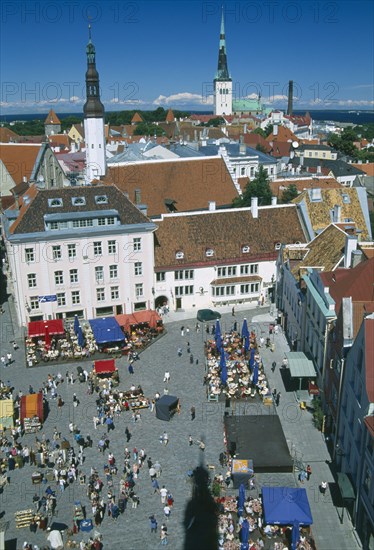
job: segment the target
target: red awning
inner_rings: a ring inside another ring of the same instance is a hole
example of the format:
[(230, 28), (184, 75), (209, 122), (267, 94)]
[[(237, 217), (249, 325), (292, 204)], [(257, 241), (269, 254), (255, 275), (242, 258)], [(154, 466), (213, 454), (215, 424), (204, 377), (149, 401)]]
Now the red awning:
[(138, 322), (133, 314), (119, 314), (121, 315), (116, 315), (115, 318), (119, 325), (125, 329), (127, 331), (131, 330), (130, 329), (130, 325), (134, 325), (138, 324)]
[(61, 335), (65, 334), (65, 331), (62, 319), (54, 319), (47, 321), (32, 321), (28, 323), (28, 335), (30, 338), (37, 337), (45, 337), (46, 331), (50, 335)]
[(94, 362), (94, 370), (96, 374), (112, 373), (116, 371), (115, 360), (113, 359), (109, 359), (111, 360), (98, 360)]
[(144, 323), (148, 323), (151, 328), (155, 328), (158, 326), (158, 322), (162, 320), (158, 313), (154, 310), (143, 310), (132, 313), (134, 314), (123, 314), (115, 316), (116, 321), (127, 331), (129, 331), (131, 325), (136, 325)]
[(43, 397), (41, 392), (34, 394), (28, 394), (21, 397), (20, 404), (20, 419), (22, 423), (25, 418), (31, 418), (36, 415), (42, 423), (44, 419), (43, 414)]

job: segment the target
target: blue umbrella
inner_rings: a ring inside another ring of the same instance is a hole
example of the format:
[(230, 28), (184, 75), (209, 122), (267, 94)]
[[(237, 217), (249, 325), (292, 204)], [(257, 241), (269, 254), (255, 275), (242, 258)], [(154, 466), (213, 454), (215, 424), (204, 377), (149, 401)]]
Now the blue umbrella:
[(246, 317), (243, 322), (241, 334), (242, 338), (245, 339), (244, 347), (247, 352), (249, 348), (249, 332)]
[(78, 345), (82, 348), (83, 348), (85, 341), (83, 334), (83, 332), (81, 326), (79, 326), (78, 329), (77, 335), (78, 341)]
[(299, 522), (298, 520), (294, 520), (292, 529), (292, 533), (291, 546), (292, 550), (296, 550), (297, 545), (300, 539), (300, 531)]
[(220, 368), (221, 366), (221, 381), (224, 386), (226, 384), (228, 375), (227, 374), (227, 369), (225, 356), (225, 352), (223, 346), (221, 349)]
[(241, 526), (241, 530), (240, 537), (241, 543), (240, 550), (248, 550), (249, 546), (248, 542), (249, 534), (249, 523), (247, 519), (245, 519), (242, 524)]
[(254, 366), (253, 375), (253, 383), (255, 386), (258, 382), (258, 377), (259, 365), (257, 361)]
[(75, 314), (74, 321), (74, 331), (76, 335), (78, 334), (79, 324), (78, 316), (76, 315)]
[(221, 340), (221, 330), (219, 321), (217, 318), (215, 328), (215, 339), (217, 348), (220, 352), (222, 343)]
[(255, 354), (255, 350), (253, 347), (250, 352), (249, 367), (252, 372), (252, 370), (255, 362), (254, 358)]
[(240, 516), (242, 515), (244, 510), (245, 494), (245, 488), (243, 483), (241, 483), (239, 489), (238, 508), (238, 515)]

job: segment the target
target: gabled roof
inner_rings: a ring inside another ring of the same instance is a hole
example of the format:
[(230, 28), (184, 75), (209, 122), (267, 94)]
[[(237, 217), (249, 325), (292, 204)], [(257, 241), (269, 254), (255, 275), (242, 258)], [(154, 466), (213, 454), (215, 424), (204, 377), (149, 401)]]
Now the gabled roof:
[(52, 108), (50, 110), (44, 122), (45, 125), (51, 125), (49, 124), (56, 125), (60, 125), (61, 123), (61, 122)]
[(108, 172), (103, 181), (115, 184), (123, 191), (128, 193), (130, 200), (135, 200), (135, 191), (139, 190), (140, 202), (147, 205), (149, 216), (156, 216), (169, 211), (165, 205), (165, 199), (171, 199), (175, 201), (177, 211), (181, 212), (208, 208), (209, 201), (215, 201), (217, 207), (231, 205), (232, 201), (238, 194), (225, 164), (222, 158), (218, 157), (214, 159), (208, 158), (200, 158), (192, 160), (149, 161), (145, 163), (138, 163), (118, 165), (108, 165)]
[[(180, 215), (175, 214), (163, 216), (161, 221), (156, 221), (158, 228), (156, 232), (155, 261), (157, 267), (196, 265), (214, 265), (220, 262), (224, 264), (255, 261), (256, 259), (275, 260), (278, 253), (275, 247), (277, 242), (286, 243), (306, 240), (295, 206), (284, 206), (258, 207), (258, 218), (253, 218), (250, 208), (220, 210)], [(176, 251), (183, 251), (184, 255), (183, 259), (176, 260)], [(243, 253), (243, 246), (250, 246), (250, 253)], [(213, 256), (206, 255), (207, 249), (213, 249)]]
[(287, 127), (280, 125), (278, 125), (278, 133), (275, 135), (273, 131), (266, 139), (268, 142), (277, 141), (284, 142), (291, 141), (299, 141), (295, 134), (289, 129)]
[(363, 164), (356, 163), (352, 163), (352, 166), (362, 171), (368, 176), (374, 176), (374, 162), (370, 162), (372, 163), (361, 163)]
[(268, 143), (271, 147), (270, 155), (276, 158), (289, 157), (292, 145), (292, 143), (291, 142), (275, 140)]
[(319, 267), (324, 271), (332, 271), (343, 258), (347, 234), (343, 231), (333, 224), (331, 224), (312, 240), (307, 246), (308, 250), (299, 267), (302, 265), (304, 267)]
[[(362, 169), (357, 168), (352, 164), (347, 163), (340, 159), (334, 160), (318, 159), (314, 158), (304, 157), (303, 162), (304, 168), (309, 168), (310, 172), (314, 168), (316, 169), (319, 165), (322, 169), (323, 173), (332, 173), (335, 178), (347, 176), (365, 175)], [(300, 157), (295, 156), (290, 162), (296, 166), (300, 165)]]
[[(144, 223), (150, 220), (133, 204), (129, 200), (116, 186), (102, 185), (75, 187), (70, 187), (55, 189), (38, 190), (33, 184), (21, 198), (19, 214), (17, 218), (14, 222), (10, 222), (10, 233), (16, 235), (28, 233), (36, 233), (45, 231), (45, 225), (44, 216), (48, 214), (64, 214), (68, 213), (72, 215), (83, 212), (117, 210), (122, 225)], [(55, 208), (50, 206), (49, 199), (62, 199), (62, 206)], [(72, 197), (84, 197), (85, 201), (85, 205), (74, 205), (72, 201)], [(99, 195), (107, 195), (107, 203), (97, 204), (95, 197)], [(16, 210), (15, 204), (11, 209)]]
[(174, 114), (171, 108), (169, 108), (169, 109), (166, 116), (166, 122), (174, 122), (175, 120)]
[(66, 134), (51, 134), (48, 138), (49, 143), (54, 146), (62, 146), (69, 147), (70, 145), (70, 139), (68, 135)]
[(351, 297), (352, 301), (363, 302), (369, 302), (374, 301), (374, 258), (362, 262), (352, 269), (340, 268), (333, 272), (323, 272), (320, 276), (324, 286), (329, 287), (329, 291), (336, 304), (336, 312), (338, 313), (340, 309), (343, 297)]
[(41, 144), (30, 145), (22, 144), (13, 144), (9, 143), (7, 144), (0, 144), (0, 159), (4, 164), (16, 185), (22, 181), (24, 177), (29, 179), (33, 171), (39, 152), (41, 148)]
[(320, 178), (305, 177), (303, 178), (300, 176), (299, 178), (295, 177), (274, 180), (269, 182), (272, 192), (273, 196), (281, 197), (283, 192), (286, 188), (292, 184), (296, 186), (298, 192), (300, 193), (307, 189), (311, 189), (317, 187), (323, 189), (329, 189), (333, 188), (342, 189), (342, 186), (335, 178), (328, 176)]
[(141, 116), (137, 111), (133, 116), (131, 120), (131, 123), (136, 123), (143, 122), (143, 118)]
[(256, 148), (257, 144), (264, 148), (265, 152), (269, 154), (272, 148), (268, 141), (260, 135), (252, 132), (252, 133), (248, 134), (244, 134), (244, 143), (250, 146), (251, 147)]
[(17, 142), (20, 138), (20, 136), (10, 129), (5, 127), (0, 127), (0, 142), (2, 143)]
[[(341, 207), (341, 224), (348, 220), (353, 221), (357, 230), (361, 231), (361, 239), (366, 240), (370, 239), (370, 235), (363, 209), (366, 205), (361, 203), (362, 196), (359, 193), (361, 188), (351, 188), (345, 187), (333, 189), (319, 189), (316, 185), (314, 189), (306, 190), (292, 201), (296, 203), (303, 203), (313, 230), (316, 234), (321, 231), (332, 222), (332, 212), (336, 204)], [(319, 190), (318, 200), (312, 199)]]

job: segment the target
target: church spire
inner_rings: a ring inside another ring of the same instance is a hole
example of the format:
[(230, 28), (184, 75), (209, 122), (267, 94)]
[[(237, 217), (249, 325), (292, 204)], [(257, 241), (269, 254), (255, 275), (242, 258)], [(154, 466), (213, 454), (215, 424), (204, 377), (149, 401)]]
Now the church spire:
[(83, 109), (84, 111), (85, 118), (104, 118), (104, 107), (100, 100), (99, 77), (96, 67), (95, 54), (95, 48), (92, 42), (91, 33), (91, 25), (89, 25), (89, 40), (86, 49), (87, 62), (86, 81), (86, 102)]
[(224, 10), (222, 5), (222, 13), (221, 22), (220, 37), (219, 48), (218, 65), (217, 72), (214, 80), (223, 81), (231, 81), (228, 69), (227, 63), (226, 44), (225, 38), (224, 17)]

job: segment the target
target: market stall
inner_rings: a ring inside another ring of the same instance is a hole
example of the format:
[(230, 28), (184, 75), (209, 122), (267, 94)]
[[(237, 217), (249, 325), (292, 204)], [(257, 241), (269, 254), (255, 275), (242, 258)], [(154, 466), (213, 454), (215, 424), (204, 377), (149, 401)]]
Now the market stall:
[(242, 483), (248, 488), (248, 481), (252, 478), (254, 473), (253, 464), (253, 460), (250, 459), (246, 460), (233, 459), (231, 467), (231, 474), (233, 481), (234, 488), (238, 489)]
[(133, 350), (138, 350), (145, 347), (164, 330), (163, 322), (158, 313), (154, 310), (143, 310), (129, 314), (122, 314), (114, 317), (128, 337), (128, 346)]
[(0, 399), (0, 431), (1, 431), (13, 428), (14, 424), (14, 404), (12, 399)]
[(115, 352), (119, 352), (125, 348), (126, 340), (124, 333), (117, 321), (114, 317), (105, 317), (103, 318), (93, 319), (89, 321), (93, 334), (95, 340), (98, 347), (99, 351), (110, 353)]
[(25, 432), (30, 433), (38, 431), (41, 427), (44, 420), (44, 404), (42, 392), (31, 394), (22, 396), (20, 400), (20, 420), (24, 427)]
[(178, 408), (179, 399), (177, 397), (169, 395), (164, 395), (156, 401), (156, 417), (161, 420), (165, 421), (169, 421), (174, 415)]
[(293, 525), (296, 520), (301, 525), (308, 526), (312, 524), (313, 520), (306, 491), (304, 488), (294, 488), (274, 486), (262, 487), (262, 499), (265, 523), (273, 525)]
[(101, 381), (105, 383), (108, 379), (112, 380), (113, 385), (118, 385), (119, 381), (119, 377), (118, 370), (115, 364), (115, 359), (108, 359), (106, 360), (98, 360), (94, 361), (93, 372), (94, 380), (97, 384)]

